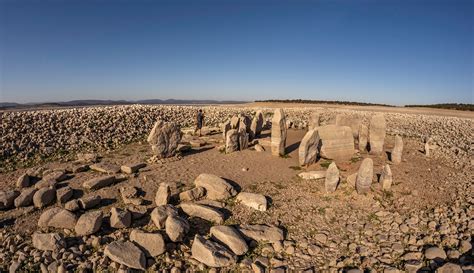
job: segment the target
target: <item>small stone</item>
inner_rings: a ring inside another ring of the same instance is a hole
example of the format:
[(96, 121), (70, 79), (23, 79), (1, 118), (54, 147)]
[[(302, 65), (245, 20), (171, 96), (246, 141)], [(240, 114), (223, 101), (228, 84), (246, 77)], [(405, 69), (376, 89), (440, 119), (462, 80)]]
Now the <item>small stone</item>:
[(113, 207), (112, 209), (111, 207), (110, 226), (113, 228), (118, 228), (116, 229), (122, 228), (126, 228), (130, 226), (132, 221), (132, 217), (130, 212), (127, 210), (125, 210), (118, 208)]
[(325, 187), (326, 193), (330, 193), (335, 192), (338, 185), (340, 179), (340, 175), (339, 170), (336, 165), (334, 161), (329, 166), (326, 173), (325, 183)]
[(136, 187), (130, 186), (123, 186), (125, 187), (121, 187), (119, 191), (120, 191), (121, 197), (125, 204), (142, 205), (143, 203), (143, 199), (139, 197), (138, 189)]
[(262, 211), (266, 211), (267, 209), (267, 200), (265, 196), (260, 194), (251, 193), (245, 192), (241, 192), (237, 195), (236, 200), (240, 202), (244, 205), (257, 210)]
[(80, 216), (75, 226), (75, 231), (78, 236), (84, 236), (93, 234), (98, 231), (99, 231), (102, 224), (103, 219), (103, 215), (102, 211), (94, 211), (90, 212), (87, 212)]
[(201, 187), (195, 187), (195, 188), (182, 192), (179, 195), (179, 199), (182, 201), (192, 201), (197, 200), (205, 196), (206, 192), (205, 188)]
[(178, 215), (176, 208), (175, 208), (171, 205), (163, 205), (157, 207), (151, 212), (150, 217), (153, 222), (157, 228), (161, 229), (165, 228), (166, 219), (171, 215)]
[(235, 255), (228, 250), (223, 246), (217, 243), (205, 239), (201, 236), (197, 234), (194, 239), (191, 250), (192, 257), (202, 263), (210, 267), (221, 267), (230, 266), (236, 263), (237, 259)]
[(165, 183), (161, 183), (156, 193), (155, 198), (155, 204), (158, 206), (162, 205), (166, 205), (168, 203), (171, 193), (171, 191), (169, 185)]
[(101, 197), (98, 195), (92, 195), (81, 198), (79, 201), (78, 200), (80, 206), (83, 210), (87, 210), (95, 207), (99, 205), (101, 201)]
[(243, 239), (241, 235), (234, 227), (230, 226), (214, 226), (210, 228), (210, 233), (213, 237), (215, 239), (227, 246), (231, 251), (237, 255), (244, 255), (248, 250), (248, 246), (244, 239)]
[(20, 189), (27, 187), (29, 187), (31, 182), (29, 177), (28, 174), (25, 173), (18, 178), (16, 183), (16, 187)]
[(158, 256), (162, 254), (166, 251), (166, 245), (162, 235), (158, 233), (148, 233), (138, 230), (132, 230), (130, 234), (130, 240), (138, 245), (143, 248), (148, 256), (154, 257)]
[(206, 189), (206, 198), (213, 200), (220, 200), (229, 198), (236, 195), (237, 193), (233, 186), (223, 179), (215, 175), (209, 174), (200, 174), (194, 181), (195, 185), (202, 187)]
[(83, 183), (82, 186), (86, 189), (92, 190), (96, 190), (102, 188), (112, 185), (115, 181), (116, 180), (115, 176), (111, 175), (109, 176), (97, 177), (89, 180)]
[(447, 262), (449, 263), (447, 263), (440, 267), (436, 270), (436, 273), (463, 273), (462, 267), (456, 264), (452, 263)]
[(72, 212), (78, 211), (80, 208), (79, 201), (77, 199), (73, 199), (75, 200), (72, 200), (66, 203), (64, 206), (65, 209)]
[(183, 240), (185, 235), (186, 235), (190, 228), (188, 222), (183, 218), (177, 215), (169, 215), (166, 220), (165, 225), (166, 234), (167, 234), (171, 241), (175, 242), (179, 242)]
[(126, 266), (130, 268), (137, 269), (146, 270), (146, 259), (145, 255), (136, 245), (131, 242), (114, 241), (105, 247), (104, 254), (113, 261)]
[(390, 190), (392, 183), (392, 173), (389, 165), (387, 164), (386, 164), (383, 169), (382, 173), (380, 177), (380, 182), (384, 190)]

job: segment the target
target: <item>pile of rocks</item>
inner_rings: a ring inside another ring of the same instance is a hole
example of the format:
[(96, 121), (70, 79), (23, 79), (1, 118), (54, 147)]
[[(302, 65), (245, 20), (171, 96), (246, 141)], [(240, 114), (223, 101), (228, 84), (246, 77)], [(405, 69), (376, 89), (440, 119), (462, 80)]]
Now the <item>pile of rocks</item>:
[(250, 141), (251, 141), (260, 135), (263, 129), (263, 115), (261, 111), (257, 111), (253, 119), (252, 120), (244, 114), (239, 114), (238, 116), (234, 116), (230, 119), (225, 122), (222, 126), (222, 132), (225, 144), (225, 152), (230, 153), (241, 150), (247, 149)]

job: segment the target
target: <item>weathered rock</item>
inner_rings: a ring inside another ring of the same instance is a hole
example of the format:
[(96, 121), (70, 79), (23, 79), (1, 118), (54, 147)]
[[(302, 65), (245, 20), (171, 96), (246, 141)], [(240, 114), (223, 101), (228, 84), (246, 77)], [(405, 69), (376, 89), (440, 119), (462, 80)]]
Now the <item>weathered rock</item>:
[(20, 195), (20, 192), (14, 190), (10, 190), (8, 191), (0, 191), (0, 210), (5, 210), (13, 208), (15, 199)]
[(298, 174), (299, 177), (306, 180), (310, 180), (321, 179), (326, 177), (326, 171), (309, 171), (307, 172), (303, 172)]
[(137, 188), (132, 186), (124, 186), (119, 189), (123, 202), (126, 204), (140, 205), (143, 203), (143, 199), (141, 197), (140, 199), (139, 193)]
[(363, 152), (367, 150), (368, 141), (369, 135), (369, 130), (366, 124), (361, 124), (359, 128), (358, 143), (360, 153), (361, 152)]
[(122, 165), (121, 167), (121, 171), (124, 173), (130, 174), (138, 172), (139, 169), (146, 167), (146, 164), (144, 163), (132, 163), (130, 164)]
[(82, 185), (85, 189), (94, 190), (95, 190), (112, 185), (115, 181), (115, 176), (112, 175), (108, 176), (98, 177), (85, 181)]
[(93, 234), (100, 230), (103, 220), (103, 215), (102, 211), (94, 211), (90, 212), (87, 212), (80, 216), (75, 226), (75, 231), (78, 236), (85, 236)]
[(263, 127), (263, 116), (262, 111), (258, 110), (252, 121), (250, 128), (250, 140), (252, 140), (256, 137), (260, 135)]
[(283, 231), (279, 228), (274, 226), (262, 225), (241, 225), (238, 229), (244, 236), (253, 240), (258, 241), (262, 241), (273, 242), (280, 241), (284, 240), (284, 236)]
[(370, 154), (372, 154), (377, 155), (382, 153), (383, 151), (385, 135), (386, 135), (386, 123), (383, 114), (375, 114), (371, 119), (369, 129), (370, 152)]
[(300, 145), (299, 146), (299, 163), (301, 166), (308, 165), (312, 164), (316, 162), (318, 153), (319, 145), (320, 141), (318, 131), (316, 130), (309, 130), (305, 135), (301, 141)]
[(433, 260), (437, 259), (444, 260), (447, 258), (446, 252), (442, 249), (437, 247), (431, 247), (426, 249), (424, 254), (425, 254), (426, 259)]
[(320, 126), (320, 121), (319, 123), (320, 117), (319, 113), (315, 112), (312, 112), (310, 116), (308, 128), (310, 130), (312, 130)]
[(38, 208), (42, 208), (51, 204), (55, 201), (56, 193), (55, 189), (51, 188), (42, 188), (35, 192), (35, 193), (33, 197), (33, 202), (34, 206)]
[(57, 182), (59, 182), (64, 181), (67, 177), (67, 175), (64, 170), (56, 170), (49, 173), (48, 173), (42, 177), (42, 180), (48, 181), (49, 180), (53, 180)]
[(440, 267), (436, 270), (436, 273), (463, 273), (462, 267), (456, 264), (452, 263), (447, 262), (449, 263), (447, 263)]
[(193, 244), (191, 249), (192, 257), (198, 261), (210, 267), (221, 267), (230, 266), (236, 263), (237, 259), (235, 255), (228, 250), (223, 246), (217, 243), (205, 239), (201, 236), (197, 234), (194, 239)]
[(197, 200), (205, 196), (206, 192), (205, 188), (201, 187), (195, 187), (195, 188), (182, 192), (179, 195), (179, 199), (182, 201), (192, 201)]
[(392, 173), (389, 165), (387, 163), (384, 167), (380, 177), (380, 182), (384, 190), (390, 190), (392, 183)]
[(357, 177), (357, 173), (352, 173), (354, 174), (349, 175), (346, 180), (348, 185), (349, 185), (353, 188), (355, 188)]
[(395, 144), (393, 149), (391, 153), (391, 160), (392, 162), (397, 164), (401, 163), (403, 150), (403, 140), (399, 135), (395, 136)]
[(200, 174), (195, 180), (194, 182), (197, 187), (202, 187), (206, 189), (206, 198), (213, 200), (220, 200), (229, 198), (236, 195), (237, 193), (233, 186), (223, 179), (215, 175), (209, 174)]
[(143, 251), (139, 248), (133, 243), (128, 241), (125, 242), (121, 241), (114, 241), (105, 247), (104, 254), (113, 261), (126, 266), (130, 268), (144, 270), (146, 269), (146, 257)]
[(74, 193), (72, 188), (68, 186), (66, 186), (56, 190), (56, 196), (57, 200), (61, 203), (65, 203), (70, 200), (73, 196), (73, 192)]
[(199, 204), (188, 202), (184, 202), (186, 203), (181, 203), (179, 207), (188, 215), (190, 216), (202, 218), (202, 219), (219, 224), (222, 224), (224, 221), (224, 214), (217, 210), (211, 207)]
[(64, 208), (69, 211), (74, 212), (79, 210), (80, 208), (79, 200), (75, 199), (74, 199), (70, 201), (66, 203), (65, 202)]
[(29, 177), (28, 174), (25, 173), (18, 178), (16, 183), (16, 187), (20, 189), (27, 187), (29, 187), (31, 182)]
[(287, 132), (285, 115), (282, 109), (276, 109), (273, 116), (272, 120), (271, 135), (271, 147), (272, 155), (281, 156), (285, 155), (285, 151)]
[(251, 193), (245, 192), (241, 192), (237, 195), (236, 200), (240, 202), (244, 205), (260, 211), (266, 211), (267, 209), (267, 200), (265, 196), (261, 194)]
[(324, 158), (336, 160), (350, 160), (353, 156), (355, 152), (354, 147), (354, 141), (352, 132), (350, 127), (345, 126), (329, 125), (317, 127), (317, 131), (320, 139), (320, 156)]
[(86, 164), (82, 164), (80, 165), (75, 165), (71, 167), (71, 171), (74, 173), (77, 173), (84, 172), (90, 169), (89, 167), (90, 166)]
[(102, 163), (97, 163), (90, 166), (90, 169), (95, 171), (112, 175), (113, 174), (119, 173), (121, 169), (120, 170), (120, 166), (113, 164), (105, 162), (100, 162)]
[(425, 156), (428, 157), (430, 156), (430, 145), (428, 142), (424, 144), (424, 148)]
[(231, 226), (214, 226), (210, 228), (210, 233), (214, 239), (218, 241), (228, 247), (231, 251), (237, 255), (244, 255), (248, 250), (248, 246), (246, 242), (242, 237), (238, 230)]
[(163, 236), (159, 233), (147, 233), (140, 230), (132, 230), (130, 234), (130, 240), (140, 246), (144, 250), (146, 255), (149, 256), (154, 257), (158, 256), (162, 254), (166, 251), (166, 245)]
[(254, 149), (258, 152), (264, 152), (265, 150), (265, 149), (262, 145), (258, 144), (257, 143), (254, 147)]
[(97, 206), (101, 203), (101, 196), (97, 195), (90, 195), (79, 199), (79, 204), (81, 209), (86, 210), (93, 208)]
[(222, 126), (222, 128), (223, 140), (226, 141), (227, 132), (232, 129), (230, 120), (229, 120), (225, 122), (224, 122)]
[(336, 165), (333, 161), (329, 166), (326, 173), (325, 182), (325, 189), (327, 193), (331, 193), (335, 191), (338, 185), (340, 178), (340, 174), (339, 170)]
[(226, 149), (226, 153), (231, 153), (239, 150), (239, 131), (236, 129), (232, 129), (228, 131), (226, 137), (226, 146), (225, 144)]
[(373, 173), (373, 163), (372, 159), (368, 158), (367, 158), (362, 161), (361, 167), (360, 165), (357, 175), (356, 182), (356, 189), (359, 194), (363, 194), (368, 192), (370, 189), (372, 183)]
[(61, 229), (74, 229), (77, 221), (77, 217), (69, 211), (61, 208), (52, 208), (42, 213), (38, 221), (38, 227), (51, 227)]
[(158, 206), (151, 212), (150, 217), (153, 222), (156, 226), (157, 228), (161, 229), (165, 228), (166, 219), (171, 215), (178, 215), (178, 211), (171, 205), (161, 205), (163, 206)]
[(32, 188), (27, 188), (22, 191), (19, 196), (15, 198), (14, 203), (15, 207), (24, 207), (29, 206), (33, 204), (33, 197), (36, 191), (37, 191), (35, 188), (31, 187)]
[(113, 228), (118, 228), (116, 229), (130, 227), (130, 226), (132, 222), (132, 218), (131, 213), (127, 210), (125, 210), (118, 208), (113, 207), (112, 209), (111, 207), (110, 226)]
[(87, 163), (91, 163), (89, 162), (95, 163), (99, 161), (99, 155), (95, 153), (78, 153), (77, 156), (77, 161)]
[(240, 118), (238, 116), (234, 116), (230, 119), (231, 129), (238, 129), (239, 127), (240, 122)]
[(154, 154), (160, 158), (165, 158), (169, 157), (174, 156), (178, 145), (181, 140), (181, 133), (179, 125), (173, 122), (165, 122), (159, 119), (155, 124), (149, 135), (147, 139), (148, 143), (152, 146), (152, 150)]
[(172, 242), (179, 242), (183, 240), (185, 236), (188, 232), (190, 227), (189, 226), (188, 222), (183, 218), (177, 215), (168, 215), (168, 216), (165, 223), (165, 229), (166, 233)]
[(358, 138), (359, 134), (359, 130), (361, 123), (361, 119), (357, 117), (344, 115), (342, 114), (338, 114), (336, 117), (336, 125), (339, 126), (346, 126), (351, 128), (353, 134), (353, 138), (356, 139)]
[(239, 130), (244, 128), (247, 133), (250, 132), (251, 123), (251, 119), (247, 116), (241, 113), (239, 115)]
[(61, 235), (57, 233), (34, 233), (32, 236), (32, 240), (33, 246), (37, 249), (44, 251), (57, 251), (60, 249), (65, 247), (65, 243)]
[(135, 220), (140, 219), (147, 215), (148, 215), (148, 209), (146, 206), (138, 205), (131, 205), (133, 206), (128, 206), (127, 209), (131, 214), (132, 216), (132, 220)]
[(238, 138), (239, 142), (239, 148), (241, 151), (247, 149), (248, 147), (249, 137), (245, 129), (243, 128), (239, 128), (239, 134)]
[(155, 198), (155, 204), (158, 206), (162, 205), (166, 205), (168, 203), (171, 193), (171, 191), (169, 185), (165, 183), (161, 183), (156, 193)]
[(47, 179), (49, 180), (43, 179), (39, 181), (33, 186), (37, 189), (46, 188), (55, 188), (58, 182), (56, 180), (52, 179)]

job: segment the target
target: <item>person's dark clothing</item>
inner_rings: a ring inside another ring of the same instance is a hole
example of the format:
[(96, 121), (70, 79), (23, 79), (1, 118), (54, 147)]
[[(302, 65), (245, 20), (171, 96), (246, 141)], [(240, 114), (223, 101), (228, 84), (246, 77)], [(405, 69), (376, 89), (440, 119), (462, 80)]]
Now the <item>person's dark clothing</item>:
[(197, 128), (200, 129), (202, 128), (203, 123), (203, 119), (204, 117), (202, 112), (198, 112), (197, 117)]

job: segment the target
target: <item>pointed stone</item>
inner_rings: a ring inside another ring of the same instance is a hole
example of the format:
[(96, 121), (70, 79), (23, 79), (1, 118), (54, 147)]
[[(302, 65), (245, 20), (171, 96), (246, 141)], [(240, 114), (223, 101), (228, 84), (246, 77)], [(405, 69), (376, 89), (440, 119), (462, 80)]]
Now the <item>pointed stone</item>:
[(372, 159), (368, 158), (367, 158), (362, 161), (357, 174), (356, 183), (356, 189), (359, 194), (363, 194), (368, 192), (370, 189), (372, 183), (373, 173), (373, 163)]
[(227, 132), (225, 149), (226, 153), (230, 153), (235, 152), (239, 150), (239, 133), (237, 129), (232, 129)]
[(340, 178), (340, 174), (339, 170), (334, 162), (332, 162), (329, 166), (326, 173), (325, 182), (325, 189), (327, 193), (331, 193), (335, 191), (338, 185)]
[(156, 193), (155, 198), (155, 204), (158, 206), (162, 205), (166, 205), (168, 203), (171, 193), (171, 191), (169, 185), (165, 183), (161, 183)]
[(367, 151), (368, 140), (369, 132), (367, 125), (363, 124), (361, 124), (359, 128), (358, 140), (359, 150), (360, 152), (364, 152)]
[(282, 109), (276, 109), (273, 116), (272, 120), (271, 135), (271, 147), (272, 155), (277, 156), (281, 156), (285, 155), (285, 151), (287, 132), (285, 115)]
[(382, 153), (383, 153), (384, 141), (386, 133), (386, 123), (383, 114), (375, 114), (371, 119), (369, 129), (370, 152), (370, 154), (378, 155)]
[(380, 177), (380, 182), (384, 190), (390, 190), (392, 183), (392, 173), (389, 165), (387, 164), (386, 164), (383, 169), (382, 173)]
[(305, 135), (301, 141), (301, 142), (299, 146), (299, 162), (300, 166), (309, 165), (315, 163), (317, 159), (318, 152), (318, 148), (320, 140), (319, 135), (317, 130), (309, 130)]
[(395, 144), (391, 154), (391, 160), (392, 162), (397, 164), (401, 163), (402, 159), (403, 147), (403, 141), (401, 137), (397, 135), (396, 137), (395, 135)]

